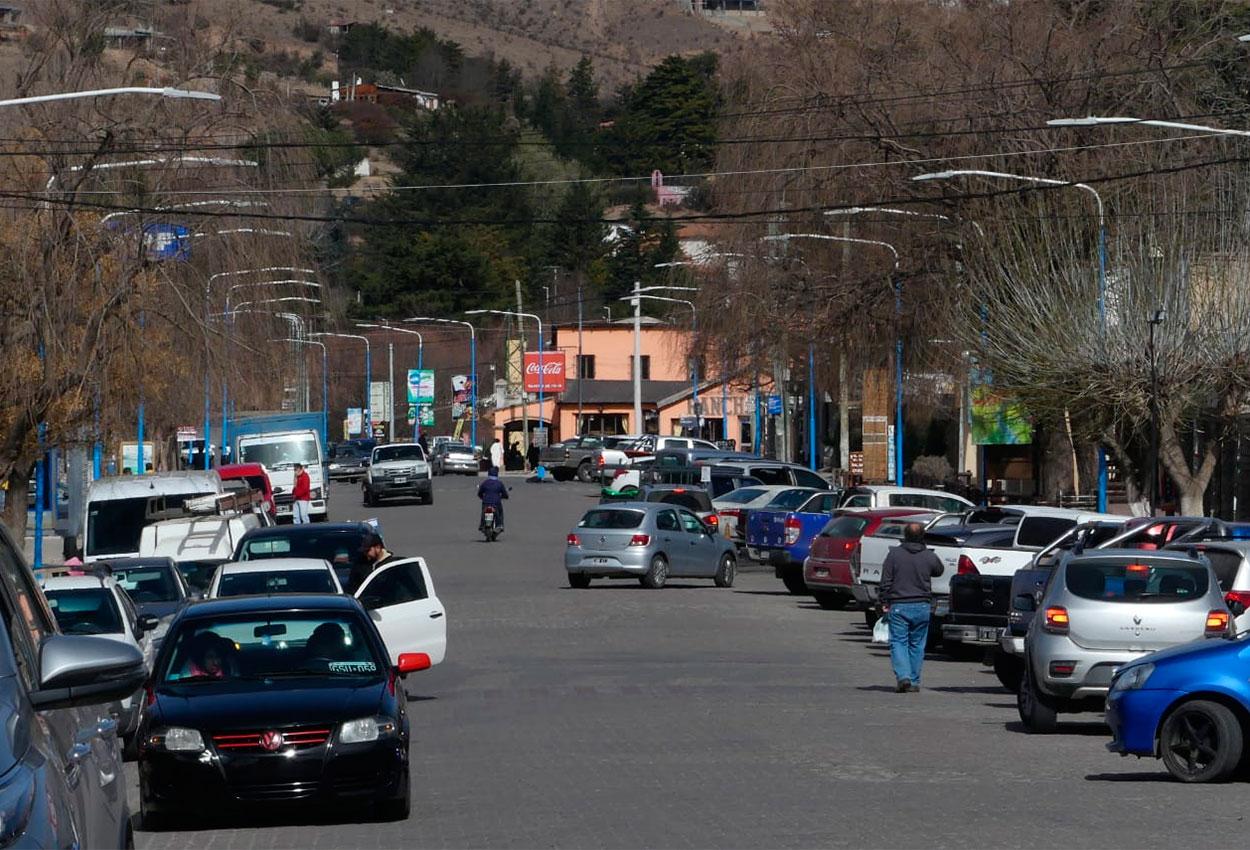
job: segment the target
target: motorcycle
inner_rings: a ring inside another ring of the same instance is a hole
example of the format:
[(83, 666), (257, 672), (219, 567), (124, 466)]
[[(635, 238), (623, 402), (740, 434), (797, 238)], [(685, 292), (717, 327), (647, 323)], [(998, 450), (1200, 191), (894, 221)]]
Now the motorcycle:
[(494, 506), (486, 505), (483, 509), (481, 529), (487, 542), (494, 542), (499, 534), (499, 530), (496, 524), (496, 510)]

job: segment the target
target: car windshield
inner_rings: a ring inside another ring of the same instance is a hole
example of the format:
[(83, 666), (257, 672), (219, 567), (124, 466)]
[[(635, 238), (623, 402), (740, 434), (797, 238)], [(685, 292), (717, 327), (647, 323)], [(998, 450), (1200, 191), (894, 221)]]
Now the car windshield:
[(751, 487), (743, 487), (720, 496), (717, 501), (728, 504), (745, 504), (753, 501), (761, 496), (766, 494), (767, 490)]
[(581, 527), (598, 529), (628, 529), (639, 528), (645, 515), (640, 511), (634, 510), (598, 509), (589, 511), (583, 518), (580, 524)]
[(314, 677), (318, 678), (379, 677), (387, 671), (388, 665), (369, 638), (360, 616), (347, 612), (293, 613), (274, 611), (242, 617), (188, 620), (167, 640), (173, 647), (158, 678), (167, 683), (189, 683), (240, 678)]
[(408, 460), (421, 461), (425, 459), (424, 453), (420, 445), (399, 445), (380, 447), (374, 450), (372, 458), (373, 463)]
[(1094, 559), (1074, 561), (1068, 564), (1065, 577), (1067, 589), (1076, 596), (1086, 599), (1116, 602), (1175, 602), (1202, 598), (1208, 591), (1208, 571), (1205, 565), (1186, 563), (1168, 559), (1138, 558), (1131, 560), (1121, 559)]
[(68, 635), (85, 635), (114, 634), (123, 632), (121, 619), (113, 593), (106, 588), (95, 588), (50, 590), (45, 593), (61, 631)]
[(166, 602), (178, 601), (180, 597), (178, 584), (176, 579), (167, 567), (146, 567), (124, 568), (113, 567), (112, 572), (113, 578), (128, 594), (135, 603)]
[(223, 597), (263, 594), (313, 593), (337, 593), (330, 571), (323, 569), (309, 569), (307, 570), (283, 570), (271, 572), (255, 571), (228, 573), (221, 576), (216, 596)]
[(350, 568), (359, 558), (363, 532), (356, 530), (301, 532), (294, 530), (296, 526), (286, 526), (286, 532), (271, 528), (263, 535), (252, 538), (245, 538), (234, 560), (241, 561), (291, 557), (322, 559), (337, 568)]
[(316, 439), (310, 436), (252, 442), (242, 441), (240, 447), (240, 463), (261, 463), (271, 469), (279, 469), (290, 468), (296, 463), (307, 465), (320, 463), (320, 459)]
[(845, 515), (832, 518), (820, 532), (821, 536), (833, 538), (856, 538), (861, 536), (868, 524), (868, 519), (855, 515)]
[(794, 510), (801, 506), (810, 498), (812, 494), (810, 490), (796, 490), (783, 490), (775, 496), (771, 501), (767, 503), (766, 508), (782, 510)]

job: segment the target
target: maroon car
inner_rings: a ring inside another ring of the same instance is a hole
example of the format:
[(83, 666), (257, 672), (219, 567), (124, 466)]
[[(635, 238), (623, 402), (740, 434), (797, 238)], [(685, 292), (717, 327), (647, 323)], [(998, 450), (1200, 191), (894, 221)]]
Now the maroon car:
[(916, 515), (924, 512), (914, 507), (901, 507), (864, 510), (836, 510), (829, 522), (813, 541), (803, 571), (805, 584), (821, 607), (827, 609), (841, 609), (852, 597), (851, 587), (853, 583), (851, 564), (863, 535), (873, 533), (884, 519), (902, 516)]

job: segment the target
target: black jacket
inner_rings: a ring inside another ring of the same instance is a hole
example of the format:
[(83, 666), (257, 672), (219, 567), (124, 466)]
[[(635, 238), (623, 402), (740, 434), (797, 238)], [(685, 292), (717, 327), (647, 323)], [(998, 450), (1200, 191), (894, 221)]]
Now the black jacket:
[(907, 542), (890, 549), (884, 562), (879, 591), (880, 600), (885, 604), (915, 602), (932, 602), (931, 578), (942, 575), (944, 567), (939, 557), (922, 543)]
[(345, 589), (348, 594), (354, 594), (373, 571), (399, 558), (395, 555), (384, 549), (385, 555), (376, 562), (371, 562), (362, 557), (354, 564), (349, 574), (348, 585)]

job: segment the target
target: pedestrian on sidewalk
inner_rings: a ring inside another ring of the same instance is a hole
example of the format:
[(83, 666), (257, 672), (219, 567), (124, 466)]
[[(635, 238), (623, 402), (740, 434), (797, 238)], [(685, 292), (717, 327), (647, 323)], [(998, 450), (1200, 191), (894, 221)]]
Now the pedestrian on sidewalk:
[(899, 693), (920, 690), (921, 673), (930, 622), (932, 597), (931, 579), (943, 574), (944, 567), (938, 556), (923, 544), (924, 528), (919, 522), (906, 524), (902, 544), (890, 549), (884, 563), (879, 588), (884, 613), (889, 622), (891, 663), (896, 680), (896, 689)]
[(292, 489), (293, 509), (293, 524), (308, 524), (310, 520), (311, 485), (309, 476), (302, 464), (296, 463), (294, 467), (294, 484)]
[(535, 441), (531, 441), (527, 454), (528, 467), (530, 471), (536, 470), (540, 463), (541, 452)]
[(502, 440), (498, 440), (493, 441), (489, 449), (490, 463), (490, 467), (500, 470), (504, 469), (504, 453)]

